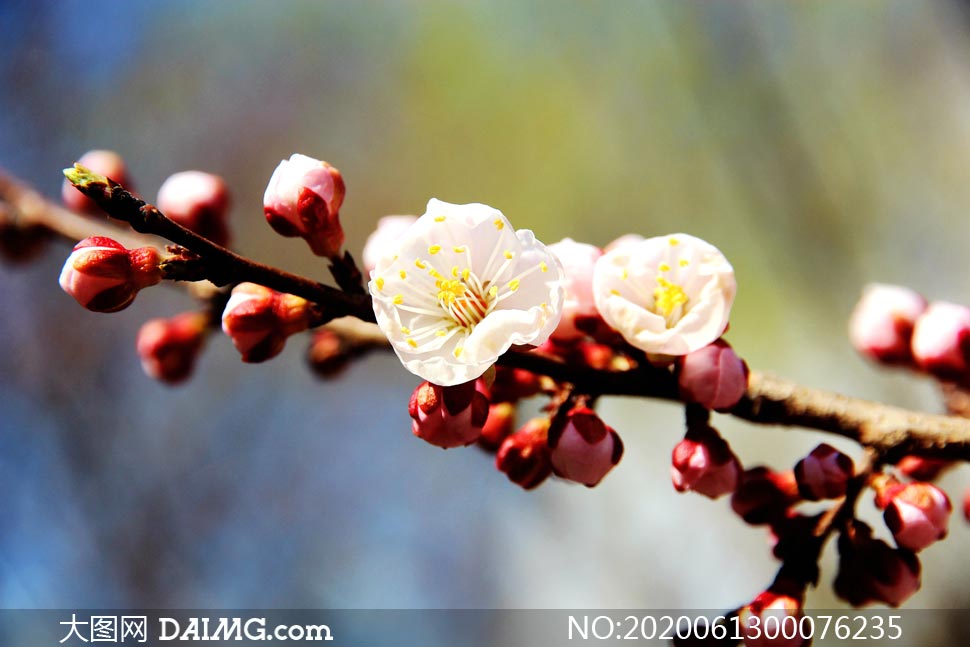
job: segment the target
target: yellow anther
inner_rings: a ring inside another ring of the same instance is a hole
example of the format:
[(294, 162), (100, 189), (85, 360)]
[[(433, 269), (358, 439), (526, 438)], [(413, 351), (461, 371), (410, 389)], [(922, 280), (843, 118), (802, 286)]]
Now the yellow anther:
[(443, 279), (443, 276), (435, 269), (433, 268), (428, 271), (429, 275), (436, 279)]
[(439, 223), (445, 221), (445, 216), (436, 216), (434, 219), (434, 221)]
[(489, 288), (488, 293), (491, 298), (493, 298), (497, 296), (499, 290), (498, 286), (493, 286)]
[(404, 302), (404, 298), (402, 294), (398, 294), (393, 297), (393, 303), (396, 305), (400, 305)]
[(436, 331), (436, 335), (440, 337), (443, 337), (447, 335), (447, 331), (443, 329), (441, 329)]
[(428, 250), (430, 255), (434, 255), (438, 254), (441, 250), (442, 249), (440, 245), (434, 244), (436, 245), (431, 245)]
[(626, 279), (628, 279), (629, 274), (627, 268), (623, 268), (621, 274), (621, 278), (625, 280)]
[(659, 271), (664, 272), (668, 271), (671, 269), (670, 265), (664, 262), (662, 262), (658, 267)]
[(464, 281), (468, 281), (468, 280), (470, 276), (470, 268), (466, 268), (462, 270), (461, 274)]
[(384, 277), (377, 277), (375, 280), (375, 284), (378, 290), (379, 291), (384, 290), (383, 289), (385, 282), (383, 278)]
[(675, 246), (679, 244), (680, 241), (676, 238), (675, 237), (671, 237), (668, 242), (671, 246)]
[(453, 252), (457, 254), (464, 253), (467, 249), (463, 246), (454, 246), (453, 248)]
[(619, 291), (615, 289), (611, 289), (610, 292), (611, 294), (616, 296), (620, 296), (620, 292)]
[(404, 326), (402, 326), (400, 330), (401, 330), (402, 333), (406, 335), (410, 335), (411, 333), (410, 329), (408, 327)]
[(412, 338), (408, 338), (407, 341), (408, 345), (412, 347), (412, 348), (416, 348), (418, 345), (416, 341)]
[(454, 349), (454, 353), (453, 353), (455, 357), (456, 358), (460, 357), (461, 353), (462, 353), (463, 349), (460, 345)]
[(455, 299), (463, 295), (466, 290), (465, 284), (457, 280), (440, 280), (437, 285), (440, 289), (437, 295), (438, 300), (444, 304), (449, 306), (454, 303)]
[(402, 270), (400, 270), (399, 275), (401, 279), (406, 279), (407, 275), (406, 271)]
[(679, 262), (680, 267), (686, 267), (689, 265), (689, 261), (686, 259), (680, 259)]
[(501, 230), (504, 228), (504, 224), (503, 220), (499, 218), (500, 219), (495, 219), (493, 223), (494, 225), (497, 230)]
[(520, 283), (519, 279), (512, 279), (508, 284), (509, 289), (514, 292), (515, 291), (519, 288), (520, 284)]
[(657, 278), (658, 287), (654, 289), (654, 312), (661, 314), (665, 317), (669, 317), (678, 306), (684, 305), (688, 302), (688, 298), (682, 287), (667, 280), (662, 277)]
[(453, 266), (451, 270), (451, 273), (453, 278), (457, 278), (459, 274), (459, 270), (458, 266)]
[(548, 270), (548, 266), (546, 262), (542, 261), (539, 265), (541, 271), (543, 272), (547, 272)]
[(511, 251), (507, 250), (503, 252), (506, 259), (512, 259), (514, 255), (513, 254)]
[(415, 266), (420, 269), (424, 269), (426, 268), (426, 264), (420, 259), (416, 259), (415, 262)]

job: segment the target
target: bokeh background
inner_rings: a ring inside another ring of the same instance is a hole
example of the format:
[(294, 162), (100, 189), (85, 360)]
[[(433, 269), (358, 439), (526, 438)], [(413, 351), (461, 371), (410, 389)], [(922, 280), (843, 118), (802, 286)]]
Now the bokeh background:
[[(192, 168), (223, 174), (234, 190), (233, 226), (237, 249), (255, 258), (323, 279), (325, 270), (299, 240), (276, 237), (261, 218), (261, 192), (278, 161), (296, 151), (326, 159), (342, 170), (348, 190), (342, 217), (351, 251), (358, 251), (379, 215), (422, 212), (427, 198), (490, 203), (549, 243), (566, 236), (601, 245), (628, 231), (651, 236), (683, 230), (716, 243), (734, 264), (740, 287), (728, 338), (752, 366), (820, 387), (936, 412), (941, 404), (930, 381), (872, 368), (852, 352), (845, 335), (847, 316), (864, 283), (904, 283), (935, 299), (970, 302), (970, 37), (970, 14), (956, 2), (372, 2), (134, 2), (4, 0), (0, 7), (0, 166), (53, 197), (59, 193), (61, 169), (90, 148), (112, 148), (126, 156), (138, 189), (150, 198), (171, 172)], [(776, 571), (762, 530), (744, 526), (725, 503), (676, 494), (669, 482), (669, 451), (682, 435), (681, 409), (668, 403), (607, 399), (600, 411), (627, 442), (621, 466), (594, 490), (553, 482), (526, 494), (493, 469), (490, 457), (474, 448), (442, 452), (411, 437), (405, 402), (417, 381), (390, 356), (369, 356), (334, 382), (318, 382), (303, 366), (303, 339), (292, 339), (282, 357), (260, 366), (243, 365), (226, 339), (214, 338), (189, 385), (169, 389), (142, 375), (132, 342), (141, 322), (191, 306), (180, 290), (153, 289), (120, 315), (83, 312), (55, 283), (68, 246), (55, 245), (34, 265), (0, 267), (0, 603), (5, 607), (545, 607), (732, 608), (759, 593)], [(910, 603), (925, 608), (970, 606), (967, 524), (956, 514), (949, 540), (924, 553), (924, 589)], [(824, 436), (748, 425), (719, 416), (715, 422), (746, 463), (790, 466)], [(812, 606), (833, 606), (831, 549)], [(968, 479), (962, 468), (943, 481), (958, 502)]]

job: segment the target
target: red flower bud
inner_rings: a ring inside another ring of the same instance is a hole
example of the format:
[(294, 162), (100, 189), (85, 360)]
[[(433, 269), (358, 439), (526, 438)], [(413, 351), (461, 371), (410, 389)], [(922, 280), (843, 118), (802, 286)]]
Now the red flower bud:
[(204, 313), (192, 312), (185, 312), (168, 319), (154, 319), (147, 322), (140, 328), (137, 338), (136, 347), (146, 374), (153, 378), (172, 384), (185, 380), (191, 373), (206, 336), (208, 319)]
[(222, 327), (242, 356), (242, 361), (252, 363), (261, 362), (276, 356), (281, 352), (288, 336), (307, 329), (311, 316), (311, 306), (306, 300), (294, 295), (281, 293), (254, 283), (241, 283), (234, 288), (222, 316)]
[(313, 333), (312, 339), (307, 351), (307, 360), (310, 366), (319, 377), (330, 378), (340, 373), (347, 365), (353, 351), (341, 335), (326, 328), (321, 328)]
[(784, 516), (788, 508), (799, 501), (798, 488), (793, 471), (776, 472), (764, 467), (755, 467), (744, 472), (739, 487), (732, 496), (731, 507), (746, 522), (753, 525), (772, 523)]
[[(739, 615), (741, 629), (744, 635), (744, 644), (748, 647), (800, 647), (810, 644), (812, 639), (803, 637), (800, 628), (799, 622), (803, 615), (803, 592), (793, 585), (789, 586), (776, 584), (760, 594), (751, 602), (740, 610)], [(774, 590), (779, 588), (792, 591), (790, 593)], [(786, 617), (791, 617), (794, 621), (790, 620), (786, 621)]]
[(156, 205), (168, 218), (221, 246), (227, 245), (229, 238), (227, 222), (230, 200), (228, 188), (221, 177), (200, 171), (183, 171), (170, 176), (159, 189)]
[(672, 453), (672, 463), (671, 474), (673, 483), (678, 492), (694, 491), (713, 499), (735, 491), (741, 476), (741, 465), (729, 446), (711, 426), (690, 426), (684, 439), (676, 445)]
[[(106, 150), (91, 150), (82, 155), (77, 162), (83, 166), (98, 174), (106, 176), (122, 185), (127, 189), (131, 190), (131, 184), (124, 161), (118, 153)], [(69, 180), (65, 179), (62, 184), (61, 194), (64, 205), (73, 211), (95, 215), (104, 213), (94, 200), (90, 199), (78, 190)]]
[(919, 551), (947, 535), (949, 517), (953, 507), (944, 492), (932, 484), (919, 482), (914, 482), (909, 484), (891, 483), (878, 490), (875, 502), (877, 506), (884, 509), (884, 520), (891, 531), (898, 546), (914, 552)]
[(496, 366), (494, 382), (487, 388), (490, 402), (516, 402), (520, 399), (530, 397), (538, 393), (541, 388), (541, 380), (539, 376), (523, 369), (513, 368), (502, 366)]
[(927, 305), (925, 299), (913, 290), (893, 285), (871, 284), (864, 291), (850, 318), (849, 325), (849, 337), (854, 348), (861, 354), (875, 361), (886, 363), (909, 363), (912, 358), (910, 343), (917, 318), (926, 310)]
[(961, 380), (967, 376), (970, 365), (968, 358), (970, 351), (970, 309), (962, 305), (934, 301), (916, 321), (912, 338), (912, 353), (916, 362), (921, 369), (943, 379)]
[(871, 529), (860, 522), (854, 522), (839, 538), (839, 571), (834, 582), (834, 588), (837, 595), (856, 607), (875, 602), (897, 607), (919, 590), (921, 567), (917, 556), (908, 550), (893, 549), (883, 541), (871, 537)]
[(899, 460), (896, 464), (896, 469), (902, 474), (914, 480), (921, 481), (932, 481), (938, 478), (944, 470), (954, 465), (953, 461), (942, 459), (928, 458), (912, 455), (908, 455)]
[(515, 407), (511, 403), (505, 402), (490, 404), (488, 416), (481, 435), (478, 441), (480, 447), (489, 451), (496, 451), (505, 439), (513, 432), (515, 423)]
[(681, 395), (687, 402), (695, 402), (707, 408), (721, 411), (729, 409), (738, 403), (747, 389), (748, 368), (745, 362), (739, 358), (728, 343), (720, 339), (705, 347), (677, 359), (678, 383)]
[(813, 501), (842, 497), (845, 493), (849, 479), (853, 476), (854, 468), (851, 458), (829, 445), (823, 443), (816, 447), (811, 453), (796, 464), (794, 472), (801, 497), (807, 500)]
[(619, 462), (623, 453), (623, 444), (617, 433), (611, 428), (604, 424), (592, 410), (579, 406), (568, 413), (564, 425), (553, 425), (549, 432), (549, 444), (553, 471), (557, 476), (593, 487)]
[(273, 173), (264, 195), (264, 212), (268, 222), (276, 232), (283, 236), (304, 238), (317, 256), (337, 257), (344, 240), (344, 233), (339, 220), (339, 212), (345, 193), (344, 183), (338, 170), (325, 162), (295, 153), (287, 160), (282, 161)]
[(547, 418), (535, 418), (526, 423), (522, 428), (509, 436), (503, 441), (496, 455), (496, 467), (508, 476), (509, 480), (528, 490), (537, 487), (551, 474), (552, 469), (550, 453), (548, 445), (548, 433), (550, 422)]
[(159, 268), (160, 256), (158, 251), (150, 247), (127, 250), (119, 243), (107, 237), (89, 237), (78, 243), (65, 263), (59, 278), (61, 288), (76, 299), (81, 306), (96, 312), (115, 312), (123, 309), (132, 303), (139, 290), (158, 283), (162, 278)]
[(409, 413), (412, 419), (412, 430), (415, 435), (436, 446), (446, 449), (468, 445), (476, 441), (480, 436), (488, 415), (488, 400), (484, 395), (476, 390), (474, 380), (459, 385), (444, 387), (425, 382), (415, 389), (409, 403)]

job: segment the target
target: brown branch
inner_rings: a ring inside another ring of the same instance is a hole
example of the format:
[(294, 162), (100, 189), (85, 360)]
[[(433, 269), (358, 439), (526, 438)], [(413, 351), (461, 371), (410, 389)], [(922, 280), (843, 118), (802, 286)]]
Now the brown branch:
[[(757, 424), (795, 426), (842, 435), (876, 451), (881, 459), (891, 463), (906, 454), (970, 461), (970, 419), (916, 412), (807, 387), (753, 370), (745, 397), (728, 413)], [(115, 217), (130, 223), (137, 230), (162, 236), (199, 256), (205, 276), (220, 284), (249, 281), (306, 298), (324, 308), (329, 319), (347, 315), (357, 318), (340, 320), (339, 334), (387, 345), (386, 341), (373, 324), (373, 314), (367, 295), (350, 294), (248, 259), (216, 245), (169, 220), (156, 209), (103, 177), (82, 173), (75, 179), (86, 184), (85, 192)], [(676, 382), (670, 371), (645, 365), (622, 371), (601, 370), (562, 361), (557, 357), (523, 349), (513, 349), (498, 360), (503, 365), (525, 369), (573, 386), (576, 392), (593, 396), (610, 395), (646, 397), (680, 401)], [(128, 246), (141, 246), (155, 242), (106, 223), (79, 216), (52, 204), (18, 181), (0, 176), (0, 206), (9, 205), (5, 211), (21, 226), (41, 225), (74, 240), (95, 234), (109, 236)]]

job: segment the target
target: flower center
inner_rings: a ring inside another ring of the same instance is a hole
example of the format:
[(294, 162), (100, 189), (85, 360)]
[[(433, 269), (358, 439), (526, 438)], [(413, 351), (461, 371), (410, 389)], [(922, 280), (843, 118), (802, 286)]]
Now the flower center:
[(684, 307), (688, 303), (688, 298), (682, 287), (662, 277), (657, 277), (658, 286), (653, 291), (654, 302), (652, 310), (665, 318), (667, 327), (672, 328), (682, 316)]
[(489, 299), (472, 285), (468, 283), (463, 279), (437, 279), (434, 285), (438, 288), (437, 299), (440, 305), (461, 328), (472, 328), (485, 317), (489, 310)]

